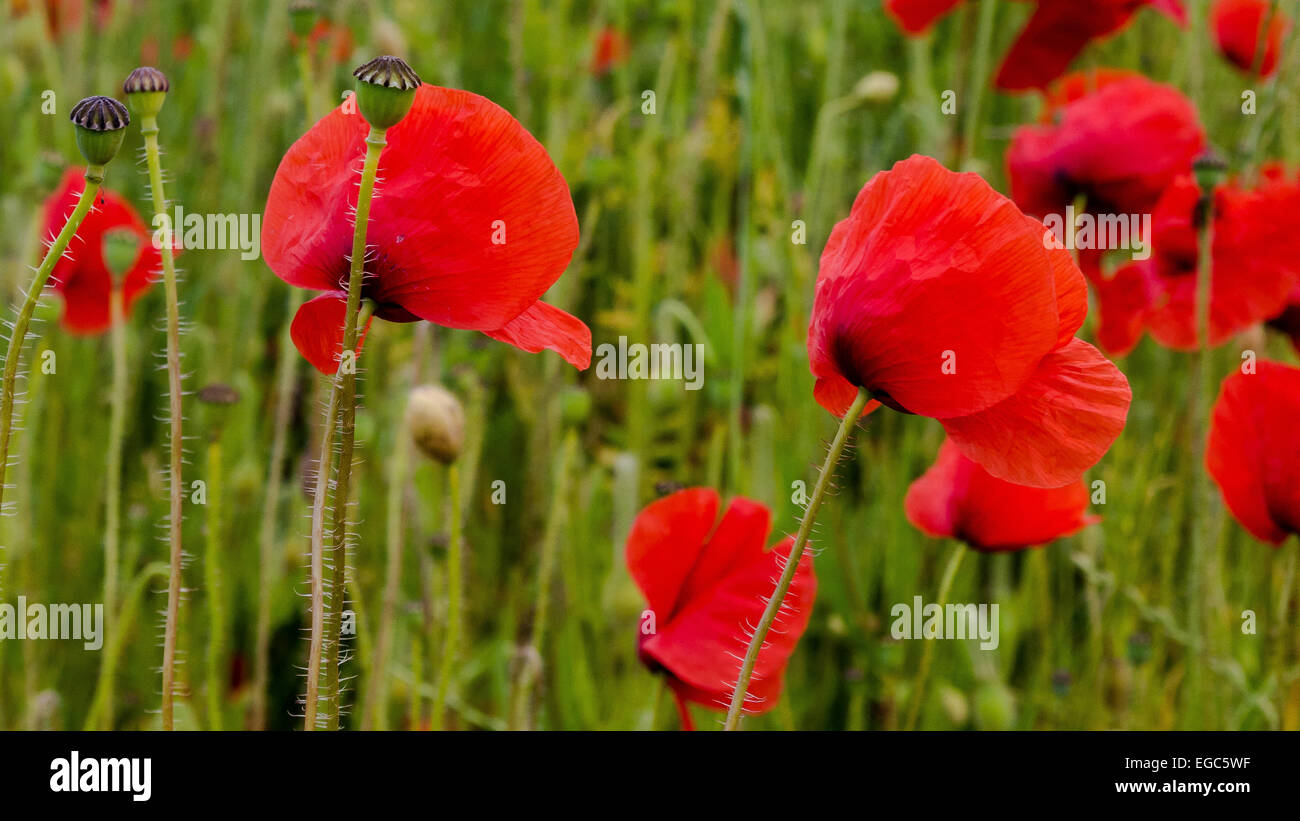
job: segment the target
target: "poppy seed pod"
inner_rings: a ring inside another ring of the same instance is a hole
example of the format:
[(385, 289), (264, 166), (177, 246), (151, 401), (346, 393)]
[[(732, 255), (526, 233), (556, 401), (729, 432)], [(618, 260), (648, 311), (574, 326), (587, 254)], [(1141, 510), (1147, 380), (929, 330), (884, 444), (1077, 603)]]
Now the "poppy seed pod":
[(124, 140), (124, 130), (131, 120), (125, 105), (115, 99), (103, 96), (92, 96), (79, 101), (72, 109), (70, 118), (76, 126), (76, 143), (87, 163), (93, 166), (104, 166), (116, 156)]
[(380, 56), (353, 70), (353, 75), (357, 78), (356, 99), (359, 111), (372, 127), (380, 129), (390, 128), (404, 118), (414, 102), (416, 89), (422, 84), (420, 78), (405, 61), (393, 56)]
[(465, 419), (463, 409), (459, 401), (452, 393), (438, 385), (424, 385), (414, 389), (409, 396), (405, 415), (406, 425), (415, 444), (425, 455), (444, 464), (450, 464), (456, 461), (463, 448), (465, 436)]
[(123, 91), (132, 110), (141, 118), (154, 117), (160, 112), (170, 85), (165, 75), (158, 69), (148, 66), (135, 68), (123, 82)]

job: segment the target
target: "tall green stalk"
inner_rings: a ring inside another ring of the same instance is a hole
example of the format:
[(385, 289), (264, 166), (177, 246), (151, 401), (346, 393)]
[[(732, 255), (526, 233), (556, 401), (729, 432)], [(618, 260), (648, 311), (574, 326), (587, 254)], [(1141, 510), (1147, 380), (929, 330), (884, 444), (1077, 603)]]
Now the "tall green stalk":
[[(343, 340), (343, 355), (331, 389), (314, 496), (312, 527), (312, 626), (305, 722), (305, 729), (313, 729), (318, 721), (319, 678), (323, 666), (326, 679), (324, 729), (337, 729), (339, 718), (338, 668), (340, 616), (345, 596), (345, 560), (348, 523), (347, 519), (354, 440), (356, 361), (346, 352), (355, 352), (359, 333), (367, 229), (379, 159), (386, 142), (386, 130), (372, 126), (365, 141), (366, 149), (356, 210)], [(331, 530), (331, 562), (328, 569), (332, 616), (329, 620), (330, 637), (325, 638), (324, 509), (336, 426), (340, 442), (340, 452), (335, 483), (333, 524)], [(368, 304), (366, 320), (374, 306)]]
[(155, 220), (161, 219), (165, 227), (165, 241), (160, 249), (163, 265), (167, 341), (166, 358), (169, 403), (168, 414), (170, 427), (168, 480), (169, 502), (168, 526), (169, 564), (170, 568), (164, 637), (162, 680), (162, 728), (170, 731), (174, 725), (174, 698), (177, 631), (181, 593), (183, 552), (182, 545), (183, 493), (182, 474), (183, 446), (182, 423), (183, 419), (179, 340), (179, 303), (170, 218), (166, 211), (167, 205), (162, 174), (158, 136), (159, 131), (156, 116), (145, 116), (141, 122)]
[(460, 641), (463, 578), (461, 532), (460, 479), (457, 464), (450, 464), (448, 468), (448, 476), (450, 507), (450, 529), (448, 549), (447, 588), (448, 607), (447, 622), (438, 674), (432, 720), (432, 729), (439, 730), (445, 727), (445, 706), (453, 670), (457, 660)]
[[(914, 696), (903, 729), (914, 730), (924, 701), (925, 690), (934, 652), (934, 640), (926, 640), (924, 644), (921, 661), (914, 688)], [(942, 610), (947, 603), (948, 597), (958, 569), (967, 550), (965, 546), (959, 542), (955, 546), (945, 567), (935, 603)]]
[(832, 481), (838, 461), (857, 422), (869, 400), (866, 388), (860, 388), (856, 397), (844, 416), (829, 448), (783, 571), (750, 641), (730, 703), (724, 726), (724, 730), (734, 730), (738, 727), (751, 678), (766, 637), (792, 583), (804, 552), (818, 512)]
[[(105, 628), (111, 631), (117, 628), (117, 591), (119, 574), (122, 455), (128, 386), (127, 381), (127, 347), (122, 287), (116, 285), (110, 293), (110, 339), (112, 351), (112, 375), (110, 421), (106, 476), (106, 519), (104, 539), (105, 559), (104, 596), (103, 606), (108, 620)], [(104, 653), (101, 660), (101, 684), (105, 690), (104, 698), (108, 704), (113, 704), (115, 654)]]

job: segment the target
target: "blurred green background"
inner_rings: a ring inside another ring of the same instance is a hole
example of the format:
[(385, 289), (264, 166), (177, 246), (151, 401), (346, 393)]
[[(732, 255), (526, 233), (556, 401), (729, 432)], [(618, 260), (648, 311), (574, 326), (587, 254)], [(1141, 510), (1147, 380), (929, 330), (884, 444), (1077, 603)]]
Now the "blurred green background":
[[(321, 2), (333, 33), (312, 43), (305, 87), (284, 2), (96, 2), (53, 35), (41, 2), (0, 4), (0, 88), (6, 113), (0, 164), (0, 287), (16, 301), (38, 260), (42, 203), (68, 165), (79, 162), (67, 111), (83, 95), (119, 93), (124, 76), (140, 63), (161, 67), (173, 86), (160, 119), (169, 197), (189, 212), (258, 213), (284, 150), (351, 85), (350, 69), (379, 53), (403, 55), (427, 82), (473, 90), (503, 105), (545, 144), (572, 189), (583, 238), (572, 264), (547, 297), (591, 326), (595, 342), (698, 342), (708, 346), (703, 391), (685, 391), (679, 382), (601, 381), (549, 354), (530, 356), (471, 332), (377, 323), (367, 341), (358, 425), (357, 518), (349, 728), (362, 726), (365, 699), (382, 692), (367, 726), (430, 727), (445, 635), (448, 486), (445, 468), (415, 456), (399, 422), (412, 384), (441, 381), (465, 402), (471, 441), (460, 464), (466, 569), (464, 642), (450, 679), (448, 726), (459, 728), (668, 729), (678, 725), (663, 683), (635, 658), (641, 598), (621, 559), (631, 518), (670, 484), (709, 485), (769, 504), (779, 536), (798, 527), (791, 483), (812, 480), (836, 421), (813, 401), (804, 340), (821, 246), (869, 176), (916, 151), (980, 173), (1005, 193), (1002, 156), (1013, 127), (1037, 118), (1038, 98), (981, 91), (1031, 7), (1000, 1), (991, 18), (989, 54), (980, 60), (977, 4), (963, 4), (925, 39), (908, 42), (873, 0), (369, 2)], [(1127, 430), (1086, 479), (1107, 483), (1102, 524), (1037, 551), (965, 558), (950, 599), (1001, 603), (1001, 645), (989, 653), (968, 642), (939, 642), (919, 725), (925, 728), (1300, 728), (1300, 665), (1294, 541), (1275, 551), (1254, 540), (1202, 493), (1192, 406), (1211, 397), (1244, 348), (1294, 363), (1289, 344), (1256, 332), (1211, 354), (1212, 384), (1197, 383), (1195, 359), (1146, 342), (1120, 363), (1135, 391)], [(241, 261), (238, 251), (192, 251), (181, 255), (188, 457), (184, 482), (205, 481), (207, 504), (186, 503), (181, 728), (251, 727), (259, 591), (271, 595), (267, 727), (296, 728), (305, 654), (308, 500), (302, 491), (321, 414), (318, 379), (281, 337), (290, 289), (258, 260)], [(903, 517), (905, 489), (932, 462), (944, 434), (934, 421), (882, 411), (869, 417), (817, 527), (819, 598), (778, 707), (747, 728), (895, 728), (904, 724), (924, 643), (889, 639), (890, 607), (919, 595), (933, 601), (951, 545), (922, 536)], [(152, 288), (129, 318), (130, 395), (123, 482), (123, 606), (100, 653), (71, 642), (0, 642), (0, 728), (157, 727), (164, 558), (166, 399), (162, 288)], [(62, 301), (47, 295), (25, 362), (53, 350), (58, 373), (30, 377), (3, 526), (0, 601), (101, 602), (110, 362), (109, 337), (72, 337), (57, 324)], [(1287, 48), (1277, 80), (1259, 87), (1261, 121), (1240, 114), (1243, 79), (1214, 54), (1197, 0), (1187, 32), (1148, 10), (1117, 36), (1090, 47), (1074, 66), (1129, 66), (1176, 85), (1196, 101), (1212, 141), (1236, 168), (1265, 157), (1300, 162), (1300, 119), (1295, 94), (1300, 48)], [(295, 403), (268, 584), (258, 556), (280, 358), (295, 360)], [(371, 666), (380, 620), (386, 550), (404, 544), (386, 693)], [(147, 179), (133, 160), (141, 141), (136, 123), (105, 181), (148, 217)], [(547, 538), (557, 547), (538, 653), (527, 652), (539, 595), (538, 562)], [(606, 71), (592, 71), (597, 42), (607, 26), (626, 36), (627, 52)], [(104, 652), (118, 652), (113, 702), (90, 716)], [(573, 385), (590, 392), (594, 410), (581, 425), (565, 422), (560, 404)], [(1204, 559), (1193, 563), (1190, 535), (1200, 509), (1211, 539)], [(235, 404), (206, 404), (195, 394), (211, 384), (235, 388)], [(511, 710), (519, 677), (537, 679), (521, 710)], [(939, 94), (956, 91), (957, 115), (942, 114)], [(1258, 614), (1258, 633), (1242, 634), (1242, 610)], [(40, 113), (44, 90), (56, 92), (57, 113)], [(505, 481), (507, 504), (491, 503), (496, 480)]]

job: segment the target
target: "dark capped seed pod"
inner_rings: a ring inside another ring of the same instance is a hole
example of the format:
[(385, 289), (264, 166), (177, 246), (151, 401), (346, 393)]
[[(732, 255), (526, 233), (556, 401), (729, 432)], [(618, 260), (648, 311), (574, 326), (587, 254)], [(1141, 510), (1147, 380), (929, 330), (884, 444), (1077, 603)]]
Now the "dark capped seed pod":
[(116, 99), (103, 96), (93, 96), (81, 100), (73, 107), (70, 118), (76, 127), (76, 139), (78, 147), (88, 164), (94, 166), (104, 166), (115, 157), (122, 144), (126, 127), (131, 121), (126, 107)]
[(355, 69), (353, 74), (357, 79), (356, 94), (358, 109), (365, 119), (375, 128), (386, 129), (400, 121), (410, 109), (421, 80), (415, 72), (405, 61), (393, 56), (380, 56)]
[(156, 68), (146, 66), (134, 69), (128, 76), (123, 85), (124, 94), (166, 92), (170, 89), (169, 82), (164, 74)]

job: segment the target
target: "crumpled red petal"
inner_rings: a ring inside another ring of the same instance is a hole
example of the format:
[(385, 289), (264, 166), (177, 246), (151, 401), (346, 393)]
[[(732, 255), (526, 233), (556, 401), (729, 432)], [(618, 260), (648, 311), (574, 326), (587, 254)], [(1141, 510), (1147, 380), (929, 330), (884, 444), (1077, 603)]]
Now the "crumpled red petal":
[(1123, 429), (1132, 395), (1125, 376), (1092, 346), (1076, 338), (1045, 357), (1037, 371), (1014, 396), (980, 413), (940, 420), (956, 447), (999, 479), (1032, 487), (1054, 488), (1075, 480), (1100, 459)]
[[(342, 351), (346, 313), (347, 293), (343, 291), (328, 291), (301, 305), (293, 319), (290, 328), (291, 337), (299, 352), (321, 373), (331, 375), (337, 372)], [(367, 321), (366, 326), (359, 331), (356, 353), (360, 353), (371, 321)]]
[(531, 353), (536, 353), (547, 349), (556, 351), (569, 363), (582, 371), (589, 367), (592, 354), (591, 331), (581, 320), (544, 302), (539, 301), (501, 328), (484, 332), (489, 336)]

